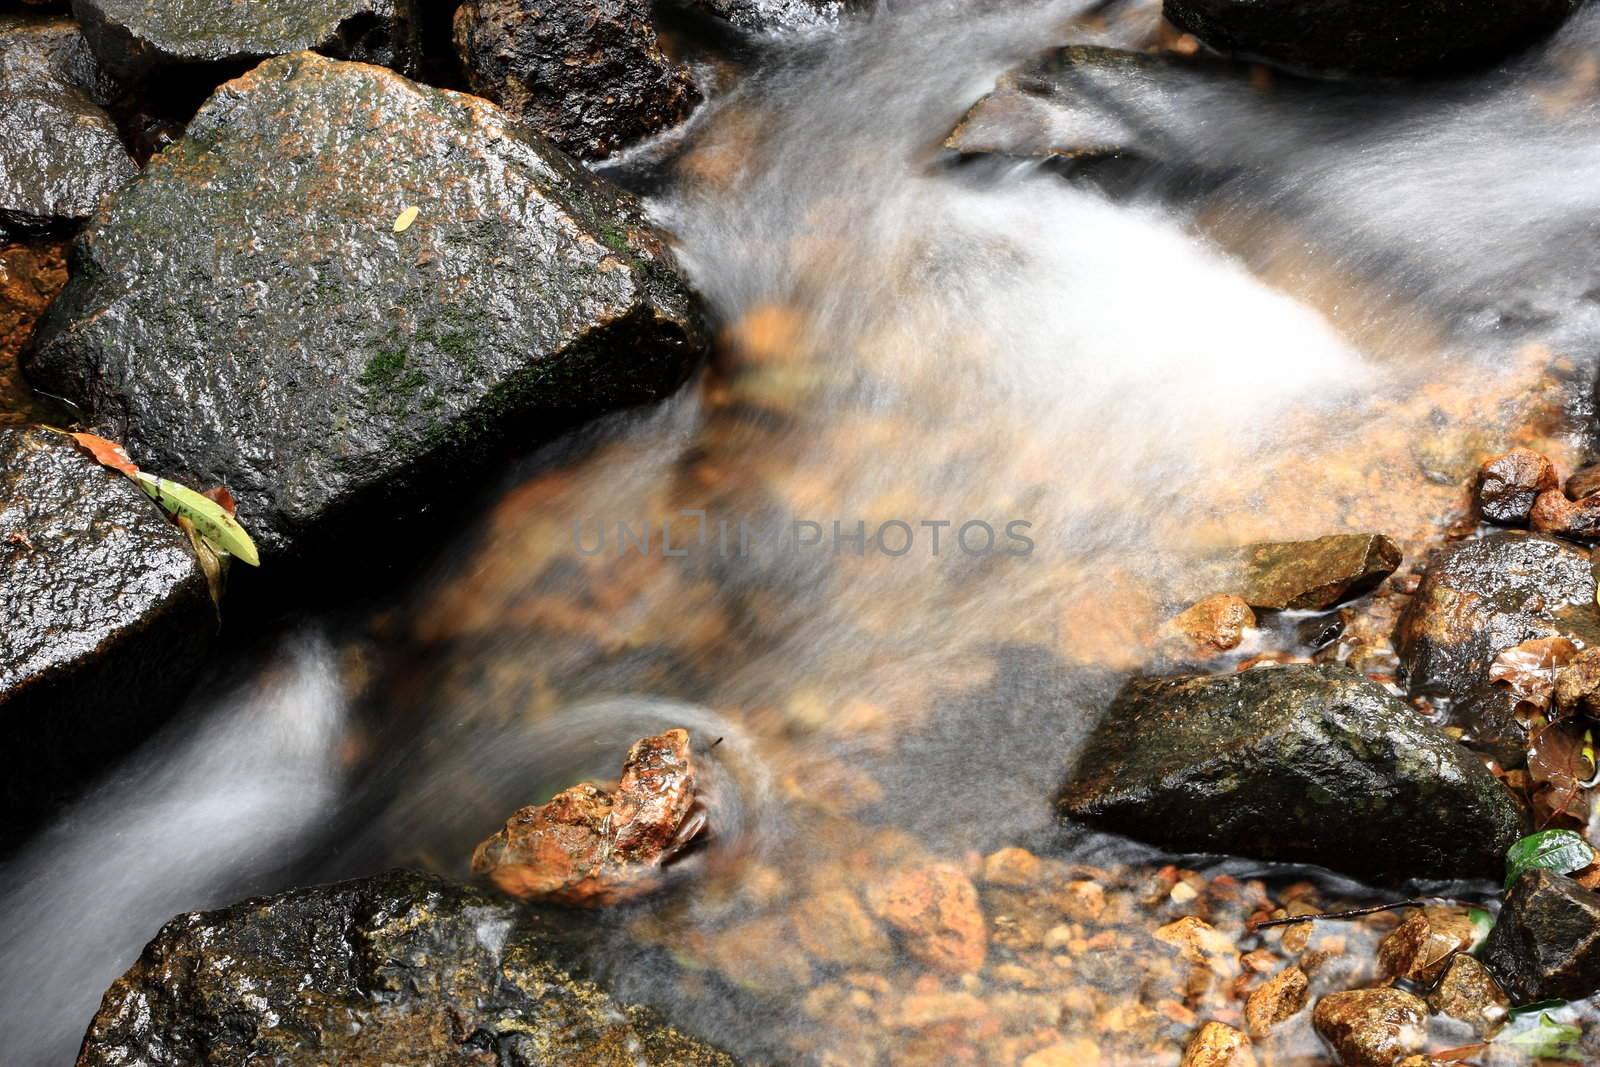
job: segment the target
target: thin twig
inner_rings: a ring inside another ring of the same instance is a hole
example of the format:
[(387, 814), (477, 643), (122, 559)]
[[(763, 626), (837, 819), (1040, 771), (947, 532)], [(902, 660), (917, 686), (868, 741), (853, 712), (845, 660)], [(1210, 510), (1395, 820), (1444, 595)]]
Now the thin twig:
[(1427, 901), (1419, 899), (1411, 899), (1399, 902), (1336, 912), (1327, 912), (1269, 920), (1259, 923), (1255, 929), (1261, 929), (1321, 920), (1346, 920), (1404, 908), (1425, 906)]

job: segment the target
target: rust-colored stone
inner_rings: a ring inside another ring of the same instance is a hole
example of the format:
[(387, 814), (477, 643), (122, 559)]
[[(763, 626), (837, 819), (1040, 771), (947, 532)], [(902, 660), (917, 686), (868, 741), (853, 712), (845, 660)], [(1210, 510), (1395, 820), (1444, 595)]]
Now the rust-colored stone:
[(1184, 638), (1200, 651), (1213, 653), (1231, 651), (1240, 645), (1245, 630), (1256, 625), (1256, 616), (1248, 603), (1238, 595), (1220, 594), (1199, 601), (1172, 619), (1168, 625), (1173, 633)]
[(1422, 1049), (1426, 1038), (1427, 1005), (1416, 996), (1395, 988), (1374, 988), (1334, 993), (1323, 997), (1313, 1010), (1313, 1023), (1318, 1034), (1332, 1046), (1342, 1067), (1391, 1067), (1397, 1058)]
[(1381, 970), (1388, 977), (1400, 978), (1426, 985), (1437, 979), (1454, 954), (1472, 947), (1476, 928), (1463, 910), (1443, 907), (1427, 907), (1415, 910), (1380, 945), (1378, 957)]
[(1242, 1032), (1221, 1022), (1212, 1021), (1204, 1024), (1194, 1035), (1186, 1047), (1180, 1067), (1255, 1067), (1256, 1061), (1249, 1038)]
[(956, 974), (975, 972), (981, 968), (987, 953), (987, 931), (976, 888), (959, 867), (946, 863), (934, 863), (903, 870), (872, 894), (871, 901), (876, 915), (899, 932), (908, 953), (932, 969)]
[(31, 335), (38, 320), (67, 281), (66, 252), (68, 241), (63, 238), (48, 238), (0, 246), (0, 424), (25, 422), (31, 407), (31, 395), (21, 375), (18, 356)]
[(1285, 969), (1251, 993), (1245, 1005), (1245, 1016), (1249, 1032), (1256, 1037), (1264, 1037), (1275, 1026), (1294, 1016), (1305, 1007), (1308, 999), (1308, 978), (1299, 967), (1292, 966)]
[(1593, 718), (1600, 718), (1600, 648), (1590, 648), (1579, 653), (1555, 676), (1554, 701), (1556, 709), (1564, 716), (1583, 714)]
[(1530, 512), (1540, 494), (1557, 489), (1560, 483), (1556, 470), (1547, 457), (1525, 448), (1518, 448), (1489, 459), (1480, 469), (1476, 497), (1480, 512), (1487, 521), (1503, 525), (1521, 525), (1528, 521)]
[(1470, 954), (1460, 953), (1453, 955), (1434, 989), (1425, 998), (1433, 1011), (1469, 1024), (1480, 1034), (1488, 1034), (1505, 1021), (1510, 1005), (1509, 1000), (1482, 964)]
[(1591, 464), (1580, 469), (1571, 475), (1567, 480), (1564, 487), (1566, 495), (1575, 501), (1600, 493), (1600, 464)]
[(1557, 488), (1539, 495), (1530, 512), (1529, 521), (1534, 530), (1576, 540), (1591, 541), (1600, 540), (1600, 496), (1589, 496), (1574, 502)]
[(687, 730), (673, 729), (633, 744), (625, 761), (621, 780), (613, 793), (591, 782), (570, 787), (544, 805), (523, 807), (510, 818), (503, 829), (477, 846), (471, 863), (474, 873), (488, 875), (501, 890), (518, 898), (587, 906), (606, 905), (641, 895), (658, 887), (660, 867), (694, 837), (703, 825), (694, 810), (696, 775)]

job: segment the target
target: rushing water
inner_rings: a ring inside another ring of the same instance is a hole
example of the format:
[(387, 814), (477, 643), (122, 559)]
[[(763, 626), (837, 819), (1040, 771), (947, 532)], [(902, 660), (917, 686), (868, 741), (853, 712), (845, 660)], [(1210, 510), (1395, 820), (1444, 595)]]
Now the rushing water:
[[(1111, 77), (1075, 106), (1112, 111), (1148, 134), (1149, 163), (1098, 169), (1013, 160), (957, 160), (939, 146), (967, 109), (1017, 63), (1068, 41), (1146, 48), (1156, 28), (1150, 6), (1071, 3), (927, 3), (767, 42), (685, 128), (612, 170), (642, 187), (725, 333), (706, 378), (660, 409), (610, 419), (512, 469), (421, 581), (371, 617), (325, 621), (332, 638), (296, 636), (266, 665), (239, 664), (240, 685), (193, 708), (10, 866), (0, 921), (0, 1043), (12, 1063), (66, 1062), (100, 994), (168, 915), (249, 892), (411, 861), (462, 875), (473, 845), (514, 809), (586, 776), (611, 776), (628, 742), (661, 726), (688, 726), (711, 769), (714, 841), (659, 901), (593, 923), (596, 961), (626, 993), (663, 1002), (684, 1025), (739, 1050), (795, 1060), (866, 1063), (881, 1052), (813, 1003), (829, 979), (785, 938), (808, 895), (839, 885), (863, 893), (906, 857), (953, 857), (1017, 844), (1085, 864), (1160, 864), (1131, 844), (1058, 830), (1050, 801), (1121, 672), (1152, 661), (1151, 631), (1192, 593), (1190, 559), (1214, 545), (1378, 527), (1414, 543), (1438, 535), (1474, 455), (1522, 429), (1571, 452), (1564, 424), (1535, 425), (1544, 405), (1571, 411), (1570, 395), (1529, 393), (1550, 367), (1584, 380), (1600, 325), (1600, 137), (1596, 136), (1600, 11), (1585, 12), (1536, 56), (1454, 85), (1378, 88), (1271, 86), (1181, 69), (1156, 85)], [(765, 543), (758, 531), (798, 521), (822, 544)], [(653, 530), (650, 551), (619, 551), (617, 526)], [(725, 550), (718, 535), (744, 521), (758, 530), (747, 551)], [(890, 983), (916, 981), (905, 964), (860, 962)], [(1149, 1047), (1148, 1063), (1177, 1062), (1171, 1042)]]

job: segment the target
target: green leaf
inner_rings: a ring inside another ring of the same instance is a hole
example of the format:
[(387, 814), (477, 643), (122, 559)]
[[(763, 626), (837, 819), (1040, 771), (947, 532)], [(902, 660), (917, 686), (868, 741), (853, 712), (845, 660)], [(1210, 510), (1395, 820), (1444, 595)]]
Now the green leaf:
[(248, 534), (222, 506), (189, 488), (169, 480), (156, 477), (141, 471), (135, 477), (141, 487), (166, 510), (189, 519), (201, 535), (215, 547), (251, 566), (259, 566), (259, 553)]
[(1493, 1043), (1516, 1048), (1533, 1058), (1581, 1061), (1583, 1056), (1581, 1048), (1582, 1029), (1578, 1025), (1558, 1023), (1547, 1013), (1541, 1012), (1533, 1025), (1517, 1025), (1495, 1038)]
[(1474, 935), (1473, 942), (1467, 951), (1476, 954), (1486, 941), (1495, 923), (1495, 919), (1488, 911), (1478, 908), (1472, 908), (1467, 911), (1467, 916), (1474, 929)]
[(1518, 878), (1526, 871), (1543, 868), (1566, 874), (1580, 870), (1594, 862), (1595, 854), (1588, 842), (1572, 830), (1554, 829), (1528, 835), (1517, 842), (1507, 851), (1507, 876), (1505, 887), (1508, 891)]

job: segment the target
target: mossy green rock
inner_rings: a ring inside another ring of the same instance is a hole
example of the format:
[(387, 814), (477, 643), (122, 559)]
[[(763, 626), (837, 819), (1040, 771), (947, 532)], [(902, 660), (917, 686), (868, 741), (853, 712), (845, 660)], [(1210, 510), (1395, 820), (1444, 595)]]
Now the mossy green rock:
[(1505, 850), (1523, 834), (1523, 815), (1516, 802), (1472, 753), (1464, 749), (1378, 685), (1340, 667), (1289, 666), (1230, 675), (1135, 679), (1122, 690), (1085, 749), (1060, 801), (1063, 815), (1173, 849), (1315, 864), (1383, 882), (1493, 878), (1503, 871)]
[(240, 64), (311, 48), (334, 57), (377, 63), (412, 74), (420, 61), (418, 0), (123, 0), (72, 0), (72, 9), (103, 63), (121, 76), (135, 81), (167, 68)]
[[(595, 178), (484, 100), (419, 86), (386, 69), (301, 53), (268, 61), (220, 89), (192, 121), (184, 139), (161, 154), (93, 220), (75, 249), (75, 275), (40, 329), (26, 367), (36, 386), (73, 399), (96, 421), (114, 429), (143, 468), (202, 487), (225, 484), (270, 568), (295, 547), (373, 543), (373, 523), (456, 501), (473, 467), (489, 455), (538, 443), (590, 416), (665, 396), (685, 379), (706, 346), (694, 300), (635, 200)], [(412, 205), (420, 210), (410, 227), (396, 233), (398, 217)]]
[(733, 1058), (668, 1026), (647, 1008), (620, 1003), (569, 965), (536, 914), (478, 891), (398, 869), (367, 879), (281, 893), (210, 912), (181, 915), (167, 924), (132, 968), (110, 988), (86, 1035), (77, 1067), (275, 1064), (284, 1067), (410, 1065), (500, 1067), (569, 1064), (591, 1067), (734, 1067)]

